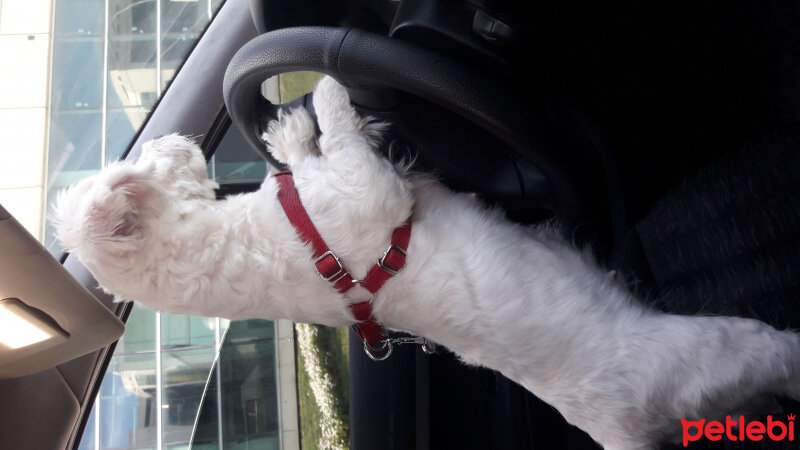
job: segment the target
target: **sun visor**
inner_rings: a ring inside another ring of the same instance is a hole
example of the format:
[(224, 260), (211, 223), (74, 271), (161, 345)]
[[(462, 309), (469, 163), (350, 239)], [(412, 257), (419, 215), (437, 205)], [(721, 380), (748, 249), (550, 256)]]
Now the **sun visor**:
[(27, 375), (58, 365), (106, 346), (120, 338), (124, 330), (124, 324), (87, 290), (76, 281), (52, 255), (0, 205), (0, 378), (10, 378)]

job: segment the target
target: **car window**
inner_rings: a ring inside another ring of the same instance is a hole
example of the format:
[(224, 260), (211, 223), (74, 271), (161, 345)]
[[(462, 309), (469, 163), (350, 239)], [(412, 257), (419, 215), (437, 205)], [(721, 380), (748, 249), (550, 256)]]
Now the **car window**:
[[(164, 0), (56, 0), (54, 13), (49, 122), (46, 169), (45, 210), (49, 211), (59, 191), (96, 172), (104, 165), (121, 157), (223, 0), (168, 1)], [(57, 258), (63, 250), (54, 238), (52, 222), (44, 218), (44, 244)]]
[[(230, 322), (223, 319), (160, 313), (135, 304), (128, 322), (125, 334), (118, 344), (102, 384), (80, 446), (84, 450), (107, 448), (125, 449), (217, 449), (234, 447), (298, 449), (303, 448), (349, 448), (349, 353), (347, 328), (335, 329), (286, 321), (247, 320)], [(256, 190), (269, 171), (266, 162), (251, 149), (238, 130), (231, 125), (222, 137), (208, 165), (208, 173), (221, 184), (223, 192), (237, 193)], [(266, 81), (264, 90), (272, 102), (289, 101), (311, 90), (320, 75), (304, 72), (287, 74)]]
[[(49, 211), (59, 191), (94, 173), (122, 156), (221, 4), (222, 0), (169, 1), (163, 0), (55, 0), (54, 5), (44, 199), (44, 210)], [(134, 308), (123, 336), (110, 363), (80, 445), (84, 449), (117, 448), (185, 448), (192, 438), (198, 405), (204, 391), (208, 373), (229, 323), (222, 319), (158, 313), (144, 308)], [(247, 333), (235, 335), (238, 347), (273, 348), (274, 335), (269, 322), (247, 326)], [(53, 227), (45, 215), (43, 241), (49, 251), (57, 257), (63, 252), (53, 235)], [(247, 355), (248, 351), (239, 351), (236, 355)], [(262, 411), (276, 410), (262, 407)]]
[[(111, 449), (255, 448), (300, 448), (301, 437), (305, 448), (344, 448), (348, 446), (347, 370), (348, 364), (347, 331), (260, 320), (238, 321), (162, 313), (135, 305), (105, 373), (78, 447), (82, 449)], [(6, 142), (0, 167), (0, 200), (57, 258), (63, 253), (47, 215), (59, 191), (100, 170), (105, 165), (122, 157), (219, 7), (223, 0), (55, 0), (31, 29), (19, 25), (0, 1), (2, 33), (16, 32), (14, 53), (0, 52), (4, 67), (19, 66), (19, 74), (6, 80), (0, 100), (4, 108), (2, 136)], [(237, 129), (231, 127), (222, 139), (208, 170), (224, 187), (235, 185), (256, 189), (268, 172), (264, 161), (250, 149)], [(309, 90), (319, 74), (299, 73), (273, 79), (265, 84), (270, 93), (286, 101)], [(29, 133), (28, 122), (35, 122), (42, 136)]]
[(158, 313), (146, 308), (134, 308), (125, 334), (120, 341), (106, 373), (79, 448), (86, 449), (188, 449), (191, 442), (194, 449), (218, 449), (250, 445), (254, 448), (280, 448), (278, 385), (276, 366), (277, 332), (275, 322), (261, 320), (229, 322), (223, 319)]

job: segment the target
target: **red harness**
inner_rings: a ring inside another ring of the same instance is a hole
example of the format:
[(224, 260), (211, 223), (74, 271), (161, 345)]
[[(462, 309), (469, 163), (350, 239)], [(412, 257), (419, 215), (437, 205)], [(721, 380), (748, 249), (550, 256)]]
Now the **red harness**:
[[(357, 283), (375, 295), (387, 280), (404, 268), (411, 231), (411, 218), (393, 232), (390, 245), (376, 265), (371, 268), (364, 280), (356, 280), (347, 272), (338, 258), (328, 247), (317, 231), (301, 203), (293, 182), (293, 178), (289, 170), (275, 174), (279, 187), (278, 198), (290, 222), (295, 228), (302, 240), (312, 246), (315, 269), (321, 278), (331, 283), (338, 292), (343, 293), (349, 290)], [(362, 341), (373, 349), (387, 338), (384, 328), (373, 319), (371, 300), (349, 305), (357, 321), (353, 328)]]

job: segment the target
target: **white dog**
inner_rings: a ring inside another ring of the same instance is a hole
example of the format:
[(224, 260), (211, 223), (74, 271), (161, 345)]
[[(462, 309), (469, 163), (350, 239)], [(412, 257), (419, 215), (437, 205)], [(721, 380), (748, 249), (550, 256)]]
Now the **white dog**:
[[(558, 409), (569, 422), (583, 429), (607, 449), (654, 449), (659, 441), (676, 437), (681, 419), (717, 418), (764, 394), (786, 394), (800, 399), (800, 338), (795, 333), (776, 330), (759, 321), (728, 317), (689, 317), (663, 314), (641, 305), (628, 291), (596, 265), (586, 253), (578, 252), (549, 229), (523, 227), (506, 221), (501, 211), (486, 209), (469, 195), (454, 193), (427, 177), (402, 175), (374, 150), (382, 127), (359, 117), (350, 105), (345, 89), (328, 77), (319, 83), (314, 100), (322, 136), (317, 140), (314, 123), (305, 110), (297, 110), (273, 123), (265, 137), (274, 156), (292, 167), (298, 194), (321, 236), (355, 278), (362, 278), (389, 244), (392, 231), (413, 214), (413, 227), (405, 268), (383, 286), (372, 302), (374, 318), (386, 327), (423, 336), (456, 352), (465, 362), (498, 370)], [(371, 294), (359, 285), (341, 295), (315, 272), (310, 248), (301, 241), (276, 198), (277, 182), (269, 176), (258, 191), (217, 201), (200, 149), (189, 140), (173, 134), (146, 144), (137, 163), (117, 163), (86, 179), (58, 199), (58, 239), (90, 269), (100, 284), (110, 292), (161, 310), (233, 318), (282, 318), (337, 327), (355, 323), (348, 305), (369, 299)]]

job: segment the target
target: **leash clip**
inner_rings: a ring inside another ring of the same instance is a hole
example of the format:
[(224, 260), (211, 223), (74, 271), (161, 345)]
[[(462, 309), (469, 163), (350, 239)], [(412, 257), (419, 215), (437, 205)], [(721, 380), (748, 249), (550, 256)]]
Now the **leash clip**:
[(420, 345), (422, 351), (426, 354), (433, 354), (435, 351), (435, 345), (423, 337), (398, 337), (394, 338), (387, 338), (381, 341), (373, 347), (364, 340), (364, 351), (371, 360), (376, 361), (383, 361), (389, 358), (392, 354), (394, 345), (413, 344)]

